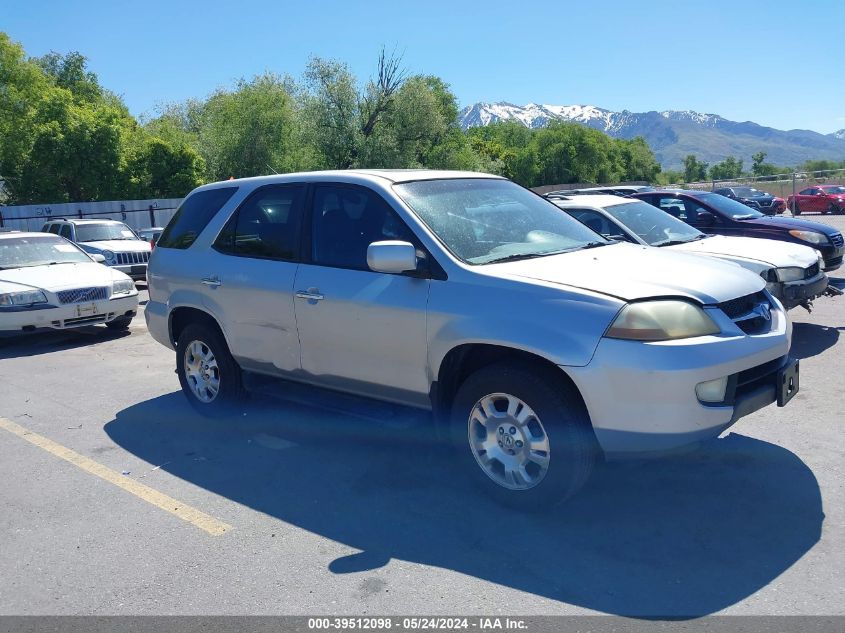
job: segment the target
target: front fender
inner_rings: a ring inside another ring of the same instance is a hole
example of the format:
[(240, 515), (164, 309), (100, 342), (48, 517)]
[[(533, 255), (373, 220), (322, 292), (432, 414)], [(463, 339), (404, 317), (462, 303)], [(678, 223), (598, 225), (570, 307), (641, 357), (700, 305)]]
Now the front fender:
[(451, 349), (464, 344), (489, 344), (517, 349), (540, 356), (557, 365), (583, 366), (588, 364), (604, 332), (624, 305), (623, 301), (595, 293), (524, 283), (508, 283), (502, 288), (449, 282), (432, 284), (428, 313), (428, 334), (429, 366), (432, 380), (437, 380), (442, 362)]

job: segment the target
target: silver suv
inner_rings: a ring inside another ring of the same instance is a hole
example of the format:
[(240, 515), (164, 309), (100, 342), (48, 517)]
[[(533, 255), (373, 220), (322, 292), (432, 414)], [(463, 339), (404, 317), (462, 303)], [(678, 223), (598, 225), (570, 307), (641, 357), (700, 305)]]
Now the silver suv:
[(212, 417), (229, 415), (244, 391), (244, 377), (260, 374), (431, 411), (435, 430), (460, 448), (456, 458), (480, 483), (509, 502), (529, 506), (563, 500), (579, 489), (600, 457), (661, 451), (715, 437), (739, 418), (773, 402), (784, 405), (798, 389), (798, 365), (788, 355), (792, 328), (780, 303), (767, 292), (762, 278), (731, 263), (605, 239), (536, 195), (505, 179), (476, 173), (372, 170), (295, 174), (221, 182), (198, 188), (186, 198), (158, 241), (150, 261), (147, 324), (152, 337), (174, 350), (183, 393), (197, 410)]
[(151, 248), (150, 242), (142, 239), (127, 225), (116, 220), (74, 219), (57, 219), (45, 223), (40, 231), (57, 234), (75, 243), (88, 253), (102, 255), (106, 265), (128, 275), (136, 281), (145, 279)]

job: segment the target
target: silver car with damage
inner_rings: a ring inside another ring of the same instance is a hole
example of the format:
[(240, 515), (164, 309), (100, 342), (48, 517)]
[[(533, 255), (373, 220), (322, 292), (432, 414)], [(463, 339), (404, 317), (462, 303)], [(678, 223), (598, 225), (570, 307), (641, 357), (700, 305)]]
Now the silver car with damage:
[(798, 389), (798, 365), (789, 356), (791, 326), (781, 304), (766, 291), (764, 279), (731, 263), (603, 239), (544, 199), (503, 178), (474, 173), (415, 170), (362, 170), (295, 174), (219, 182), (195, 189), (184, 201), (159, 240), (150, 260), (147, 323), (153, 338), (176, 351), (177, 370), (184, 393), (197, 411), (223, 417), (235, 411), (249, 378), (261, 374), (330, 394), (344, 393), (431, 412), (436, 433), (457, 445), (456, 462), (491, 492), (517, 505), (535, 506), (565, 499), (579, 490), (600, 458), (668, 450), (717, 436), (741, 417), (774, 402), (784, 405)]

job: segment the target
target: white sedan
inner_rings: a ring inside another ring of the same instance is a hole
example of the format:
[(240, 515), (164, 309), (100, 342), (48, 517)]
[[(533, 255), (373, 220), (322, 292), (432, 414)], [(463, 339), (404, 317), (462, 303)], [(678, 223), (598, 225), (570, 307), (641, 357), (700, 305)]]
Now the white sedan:
[(51, 234), (28, 232), (0, 231), (0, 331), (25, 331), (41, 328), (63, 329), (102, 323), (112, 329), (126, 329), (137, 312), (138, 294), (133, 281), (125, 274), (101, 264), (102, 257), (91, 256), (64, 238)]

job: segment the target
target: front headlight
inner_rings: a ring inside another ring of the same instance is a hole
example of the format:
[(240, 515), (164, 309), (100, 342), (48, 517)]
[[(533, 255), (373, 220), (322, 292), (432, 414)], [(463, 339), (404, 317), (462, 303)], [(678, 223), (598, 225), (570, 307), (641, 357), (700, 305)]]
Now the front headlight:
[(134, 282), (130, 278), (125, 280), (120, 280), (113, 282), (112, 296), (120, 295), (124, 295), (131, 294), (135, 290), (135, 286)]
[(689, 302), (678, 300), (654, 300), (627, 304), (604, 335), (609, 338), (645, 341), (656, 341), (677, 339), (716, 334), (721, 330), (701, 307)]
[(11, 306), (23, 306), (43, 303), (47, 303), (47, 298), (43, 292), (39, 290), (31, 290), (0, 294), (0, 306), (10, 307)]
[(823, 234), (818, 232), (812, 231), (794, 229), (789, 231), (790, 235), (799, 239), (815, 244), (824, 244), (828, 242), (827, 237)]
[(114, 252), (107, 250), (101, 251), (107, 262), (111, 262), (115, 261), (115, 257)]
[(779, 281), (784, 282), (798, 281), (804, 279), (804, 269), (799, 267), (785, 267), (775, 269)]

